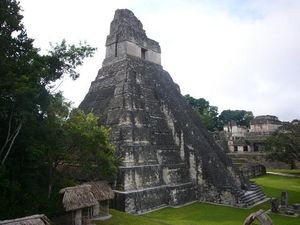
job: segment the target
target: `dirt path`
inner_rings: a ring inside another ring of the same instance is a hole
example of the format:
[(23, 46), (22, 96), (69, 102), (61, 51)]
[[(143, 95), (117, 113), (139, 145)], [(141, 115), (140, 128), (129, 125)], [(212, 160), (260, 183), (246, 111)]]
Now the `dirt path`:
[(290, 177), (296, 177), (300, 178), (300, 175), (291, 174), (276, 172), (267, 172), (267, 174), (276, 175)]

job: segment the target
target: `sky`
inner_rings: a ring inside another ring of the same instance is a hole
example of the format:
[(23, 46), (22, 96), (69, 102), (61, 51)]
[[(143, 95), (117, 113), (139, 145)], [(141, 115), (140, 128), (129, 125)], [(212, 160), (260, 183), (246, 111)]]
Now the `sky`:
[(218, 107), (219, 113), (227, 109), (252, 111), (255, 116), (262, 115), (274, 115), (283, 121), (290, 121), (300, 117), (300, 0), (166, 0), (41, 0), (37, 1), (29, 0), (20, 0), (20, 4), (23, 9), (23, 21), (29, 37), (35, 39), (34, 45), (41, 49), (41, 53), (46, 53), (50, 48), (49, 42), (56, 43), (65, 38), (69, 44), (74, 44), (84, 41), (98, 49), (93, 58), (86, 59), (84, 65), (79, 68), (80, 76), (76, 81), (65, 79), (58, 88), (64, 92), (64, 96), (78, 106), (87, 93), (91, 83), (95, 78), (105, 56), (105, 45), (106, 37), (109, 33), (109, 27), (116, 9), (127, 8), (131, 10), (142, 23), (148, 37), (159, 42), (162, 50), (162, 66), (179, 86), (183, 95), (189, 94), (195, 98), (205, 98), (210, 104)]

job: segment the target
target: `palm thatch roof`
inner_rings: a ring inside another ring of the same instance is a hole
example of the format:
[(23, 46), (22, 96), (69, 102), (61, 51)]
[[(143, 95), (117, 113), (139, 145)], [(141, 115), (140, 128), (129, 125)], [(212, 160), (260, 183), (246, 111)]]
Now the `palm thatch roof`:
[(41, 214), (42, 215), (34, 215), (26, 217), (20, 218), (15, 219), (7, 220), (0, 221), (0, 224), (3, 225), (50, 225), (50, 221), (45, 215)]
[(72, 187), (68, 187), (60, 190), (59, 194), (64, 194), (62, 202), (66, 211), (70, 211), (88, 207), (95, 205), (98, 203), (91, 191), (91, 185), (85, 184), (81, 185), (80, 185)]
[(107, 181), (94, 181), (92, 182), (88, 182), (87, 184), (91, 185), (91, 190), (95, 198), (99, 201), (101, 201), (109, 199), (113, 199), (114, 197), (114, 193), (110, 186), (109, 185)]

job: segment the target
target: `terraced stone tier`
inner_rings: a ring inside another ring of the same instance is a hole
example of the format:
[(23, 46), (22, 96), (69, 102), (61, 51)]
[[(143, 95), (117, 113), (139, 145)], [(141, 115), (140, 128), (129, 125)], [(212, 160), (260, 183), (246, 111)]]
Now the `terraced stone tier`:
[(181, 95), (179, 87), (159, 63), (160, 48), (158, 42), (148, 39), (139, 20), (128, 10), (117, 10), (111, 26), (111, 31), (107, 40), (107, 56), (96, 78), (92, 83), (88, 93), (79, 107), (86, 112), (91, 112), (100, 117), (101, 122), (112, 128), (111, 140), (116, 147), (116, 153), (122, 160), (115, 188), (116, 198), (114, 202), (115, 207), (131, 213), (138, 213), (169, 205), (181, 205), (198, 199), (220, 203), (235, 204), (239, 201), (239, 191), (224, 191), (224, 187), (232, 187), (228, 190), (240, 190), (241, 182), (232, 169), (232, 165), (224, 153), (215, 142), (211, 135), (204, 128), (199, 118)]
[(125, 191), (121, 191), (115, 190), (115, 198), (113, 202), (113, 206), (118, 209), (129, 213), (133, 213), (136, 214), (146, 212), (148, 211), (157, 209), (165, 206), (168, 205), (168, 193), (167, 186), (165, 185), (160, 185), (162, 186), (158, 186), (149, 188), (139, 189), (140, 190)]

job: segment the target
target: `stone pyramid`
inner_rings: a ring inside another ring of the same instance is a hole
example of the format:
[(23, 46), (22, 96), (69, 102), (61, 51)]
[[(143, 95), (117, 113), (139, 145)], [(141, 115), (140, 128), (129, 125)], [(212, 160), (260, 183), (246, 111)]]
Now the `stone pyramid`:
[(168, 205), (181, 205), (198, 200), (235, 205), (239, 204), (240, 180), (233, 171), (231, 163), (227, 159), (225, 153), (221, 150), (201, 123), (198, 117), (182, 96), (178, 85), (174, 83), (170, 75), (161, 66), (161, 51), (159, 43), (147, 37), (142, 24), (129, 9), (118, 9), (115, 14), (106, 43), (106, 56), (96, 78), (92, 83), (88, 93), (79, 107), (86, 112), (92, 112), (101, 118), (102, 122), (112, 128), (111, 139), (117, 149), (117, 155), (122, 158), (122, 164), (119, 168), (119, 172), (114, 189), (116, 196), (114, 203), (116, 208), (131, 213), (141, 213)]

